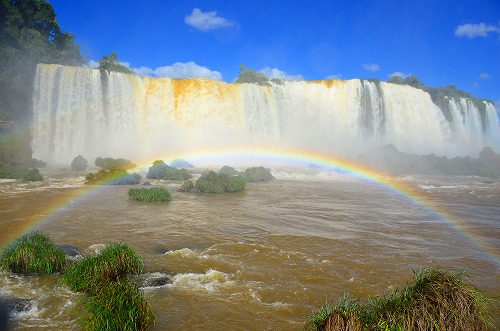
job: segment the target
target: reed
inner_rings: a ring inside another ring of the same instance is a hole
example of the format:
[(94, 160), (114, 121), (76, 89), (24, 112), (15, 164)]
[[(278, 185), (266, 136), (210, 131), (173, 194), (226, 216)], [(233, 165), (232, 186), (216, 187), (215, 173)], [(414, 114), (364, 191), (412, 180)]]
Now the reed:
[(309, 316), (306, 323), (306, 329), (317, 330), (414, 330), (487, 330), (492, 320), (488, 313), (490, 301), (486, 296), (471, 284), (463, 271), (457, 272), (447, 272), (437, 269), (423, 269), (414, 273), (414, 278), (412, 282), (407, 284), (403, 289), (385, 293), (382, 297), (372, 298), (363, 304), (356, 300), (350, 302), (345, 295), (337, 305), (326, 304), (315, 313)]
[(37, 231), (22, 236), (6, 247), (0, 256), (0, 264), (2, 268), (15, 273), (28, 274), (34, 273), (39, 274), (48, 274), (62, 271), (65, 265), (65, 257), (64, 253), (60, 248), (53, 244), (50, 238), (46, 235)]
[(155, 188), (133, 188), (129, 189), (129, 197), (133, 200), (145, 202), (168, 202), (172, 200), (171, 195), (169, 191), (163, 188), (159, 188), (153, 187)]

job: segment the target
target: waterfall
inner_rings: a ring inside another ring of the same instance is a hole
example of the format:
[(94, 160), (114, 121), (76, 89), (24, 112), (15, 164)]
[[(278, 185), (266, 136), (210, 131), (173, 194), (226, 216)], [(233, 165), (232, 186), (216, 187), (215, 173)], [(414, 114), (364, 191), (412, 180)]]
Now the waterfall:
[(175, 151), (207, 148), (249, 146), (298, 147), (328, 153), (354, 156), (374, 146), (392, 144), (402, 152), (420, 154), (434, 154), (447, 156), (468, 155), (475, 156), (489, 141), (498, 142), (499, 132), (498, 119), (493, 104), (486, 103), (484, 111), (479, 111), (469, 99), (449, 100), (450, 118), (446, 119), (441, 110), (426, 92), (409, 86), (355, 79), (343, 81), (291, 81), (263, 86), (252, 84), (232, 84), (204, 79), (177, 79), (144, 77), (77, 67), (40, 64), (37, 68), (33, 106), (33, 138), (32, 145), (34, 157), (53, 164), (68, 165), (79, 153), (89, 160), (99, 157), (121, 157), (133, 160), (154, 159)]

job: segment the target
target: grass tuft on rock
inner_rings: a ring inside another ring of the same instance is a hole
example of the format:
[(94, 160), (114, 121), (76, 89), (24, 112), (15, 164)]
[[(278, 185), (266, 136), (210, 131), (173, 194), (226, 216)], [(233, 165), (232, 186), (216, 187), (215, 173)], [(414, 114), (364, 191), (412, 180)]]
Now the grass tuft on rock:
[(167, 189), (161, 188), (153, 187), (155, 188), (131, 188), (128, 193), (130, 198), (133, 200), (145, 202), (168, 202), (172, 200), (171, 194)]
[(64, 274), (64, 280), (71, 289), (78, 292), (88, 292), (92, 293), (98, 291), (96, 288), (100, 283), (108, 281), (116, 281), (123, 278), (129, 274), (138, 274), (142, 272), (143, 268), (142, 258), (129, 246), (125, 243), (117, 243), (109, 245), (102, 251), (98, 254), (94, 256), (87, 256), (75, 262), (71, 267), (67, 268)]
[(370, 299), (364, 304), (356, 300), (350, 302), (345, 294), (337, 305), (326, 304), (307, 318), (306, 329), (311, 330), (410, 330), (487, 330), (492, 318), (488, 315), (489, 301), (486, 296), (468, 282), (463, 272), (447, 272), (437, 269), (424, 269), (414, 273), (414, 279), (401, 290), (386, 293), (384, 296)]
[(156, 316), (150, 305), (144, 298), (143, 292), (131, 281), (127, 279), (122, 279), (117, 281), (103, 282), (98, 285), (99, 290), (93, 295), (86, 298), (83, 305), (86, 312), (81, 318), (82, 327), (86, 330), (122, 330), (127, 331), (146, 330), (156, 323)]
[(5, 248), (0, 257), (0, 264), (2, 268), (15, 273), (26, 274), (48, 274), (62, 271), (65, 265), (65, 256), (63, 251), (53, 243), (47, 235), (37, 231), (23, 235)]

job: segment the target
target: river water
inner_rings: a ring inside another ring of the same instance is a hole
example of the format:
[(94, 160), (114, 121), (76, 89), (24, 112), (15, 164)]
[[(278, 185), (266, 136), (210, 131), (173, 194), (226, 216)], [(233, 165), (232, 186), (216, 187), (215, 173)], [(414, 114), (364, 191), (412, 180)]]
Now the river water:
[[(437, 210), (444, 211), (446, 218), (385, 187), (343, 174), (307, 169), (272, 169), (276, 181), (248, 184), (244, 192), (219, 195), (188, 194), (175, 191), (182, 183), (153, 180), (152, 185), (170, 188), (174, 200), (165, 204), (147, 204), (128, 200), (128, 186), (114, 186), (89, 189), (83, 185), (84, 176), (64, 171), (45, 170), (43, 183), (20, 183), (8, 180), (0, 182), (0, 246), (30, 229), (38, 229), (49, 235), (58, 244), (71, 244), (84, 254), (95, 252), (106, 244), (121, 241), (127, 242), (144, 258), (145, 274), (135, 280), (141, 285), (148, 279), (167, 276), (172, 283), (156, 287), (142, 286), (144, 293), (158, 317), (154, 330), (301, 330), (308, 315), (330, 299), (336, 302), (346, 292), (353, 298), (366, 298), (383, 294), (386, 289), (403, 287), (413, 277), (413, 271), (423, 267), (441, 267), (449, 269), (465, 269), (475, 285), (492, 297), (500, 297), (500, 181), (476, 177), (397, 177), (393, 179), (420, 191)], [(62, 282), (59, 276), (21, 276), (0, 272), (0, 296), (14, 302), (13, 330), (79, 330), (78, 317), (80, 294), (71, 292)]]

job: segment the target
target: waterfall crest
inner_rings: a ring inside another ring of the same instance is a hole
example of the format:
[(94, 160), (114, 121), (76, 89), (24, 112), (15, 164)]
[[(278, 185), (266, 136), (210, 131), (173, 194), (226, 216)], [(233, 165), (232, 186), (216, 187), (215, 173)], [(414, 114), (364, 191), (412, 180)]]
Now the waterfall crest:
[(374, 146), (392, 144), (401, 152), (450, 156), (463, 155), (475, 156), (486, 144), (496, 148), (500, 140), (500, 131), (494, 105), (487, 102), (484, 110), (478, 110), (469, 99), (448, 100), (449, 117), (445, 117), (440, 109), (426, 92), (407, 86), (357, 79), (342, 81), (288, 81), (268, 86), (249, 84), (232, 84), (204, 79), (176, 79), (143, 77), (76, 67), (41, 64), (37, 67), (33, 105), (33, 140), (32, 145), (34, 157), (55, 164), (69, 164), (74, 157), (80, 154), (91, 160), (97, 157), (121, 157), (133, 160), (152, 159), (185, 149), (248, 146), (299, 147), (327, 153), (354, 156)]

